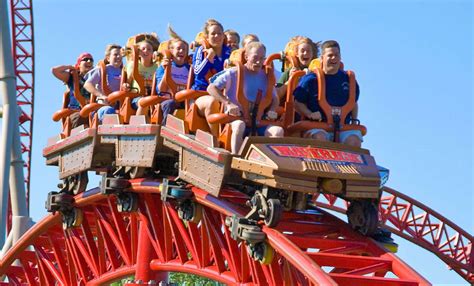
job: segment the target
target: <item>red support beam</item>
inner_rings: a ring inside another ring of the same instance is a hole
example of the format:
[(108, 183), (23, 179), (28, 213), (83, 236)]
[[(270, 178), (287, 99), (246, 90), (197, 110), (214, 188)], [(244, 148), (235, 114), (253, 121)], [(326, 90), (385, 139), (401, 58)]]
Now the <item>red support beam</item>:
[(17, 103), (20, 109), (19, 123), (21, 142), (24, 163), (24, 172), (26, 188), (26, 199), (27, 205), (29, 208), (29, 201), (30, 181), (32, 146), (33, 126), (34, 104), (34, 28), (33, 23), (32, 0), (10, 0), (12, 31), (12, 50), (14, 61), (15, 72), (17, 79), (17, 84), (16, 88), (17, 94)]

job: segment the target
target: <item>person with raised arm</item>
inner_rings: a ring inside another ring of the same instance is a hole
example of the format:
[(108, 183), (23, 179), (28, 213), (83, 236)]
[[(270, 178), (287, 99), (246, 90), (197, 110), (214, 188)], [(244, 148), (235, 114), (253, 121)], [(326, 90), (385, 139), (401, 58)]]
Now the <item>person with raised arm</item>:
[[(90, 97), (90, 93), (84, 88), (84, 84), (87, 78), (87, 74), (93, 67), (93, 63), (94, 61), (92, 56), (90, 53), (84, 52), (79, 55), (74, 66), (70, 65), (61, 65), (53, 67), (51, 71), (55, 77), (62, 81), (68, 87), (69, 93), (69, 99), (68, 108), (74, 110), (80, 111), (81, 107), (79, 102), (74, 95), (74, 80), (71, 74), (73, 70), (78, 70), (79, 88), (82, 96), (88, 101)], [(73, 128), (88, 123), (86, 119), (79, 116), (79, 111), (70, 115), (71, 122)]]

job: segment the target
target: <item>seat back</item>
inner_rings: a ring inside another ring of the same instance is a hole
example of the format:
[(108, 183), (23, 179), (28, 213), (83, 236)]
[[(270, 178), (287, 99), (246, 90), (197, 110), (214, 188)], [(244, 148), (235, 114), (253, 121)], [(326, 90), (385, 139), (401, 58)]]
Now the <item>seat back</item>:
[[(272, 55), (264, 62), (263, 69), (267, 77), (267, 85), (265, 95), (260, 92), (257, 95), (256, 100), (258, 104), (257, 114), (255, 116), (257, 125), (262, 125), (275, 124), (278, 122), (269, 122), (265, 120), (262, 120), (266, 109), (270, 106), (273, 98), (273, 91), (276, 80), (274, 73), (274, 68), (273, 64), (274, 56)], [(250, 103), (245, 95), (244, 86), (244, 76), (245, 52), (242, 50), (238, 57), (232, 58), (230, 62), (237, 70), (237, 92), (236, 97), (241, 107), (243, 119), (246, 123), (248, 127), (251, 127), (251, 116)], [(231, 152), (231, 141), (232, 129), (230, 124), (228, 123), (221, 125), (219, 137), (218, 138), (219, 146)]]
[(133, 44), (132, 48), (132, 52), (133, 70), (130, 78), (129, 81), (133, 82), (133, 79), (137, 84), (139, 89), (138, 93), (142, 95), (146, 95), (146, 92), (145, 81), (144, 77), (140, 74), (138, 64), (139, 66), (139, 53), (138, 46)]
[[(72, 122), (70, 118), (71, 115), (78, 112), (77, 110), (69, 109), (70, 97), (70, 91), (65, 91), (63, 94), (62, 109), (55, 112), (52, 117), (53, 121), (57, 121), (61, 120), (62, 128), (61, 133), (61, 137), (64, 138), (69, 137), (72, 129), (73, 128), (78, 126), (72, 126)], [(84, 107), (88, 103), (86, 98), (82, 94), (80, 90), (79, 73), (77, 69), (70, 69), (70, 75), (73, 81), (73, 95), (79, 103), (80, 107)]]
[[(189, 131), (195, 132), (198, 128), (204, 131), (210, 131), (209, 126), (205, 118), (199, 115), (197, 107), (194, 104), (194, 99), (185, 99), (185, 114), (184, 119)], [(196, 37), (194, 43), (194, 47), (202, 45), (206, 50), (211, 47), (207, 40), (205, 39), (204, 35), (201, 31)], [(194, 67), (191, 63), (188, 76), (188, 80), (186, 90), (190, 91), (194, 83)], [(206, 74), (206, 79), (209, 81), (211, 77), (215, 74), (215, 71), (209, 71), (207, 75)]]
[(290, 40), (285, 46), (284, 50), (281, 53), (282, 66), (281, 71), (283, 72), (294, 67), (299, 67), (299, 64), (295, 52), (297, 44), (298, 44), (297, 41)]
[(354, 108), (356, 103), (356, 89), (355, 74), (351, 71), (346, 71), (349, 78), (349, 96), (348, 100), (345, 105), (341, 107), (331, 106), (328, 102), (326, 96), (326, 86), (324, 73), (322, 68), (317, 68), (312, 71), (317, 75), (318, 81), (318, 99), (319, 105), (325, 114), (329, 125), (333, 125), (334, 121), (333, 116), (338, 115), (341, 119), (341, 126), (344, 122), (344, 120), (348, 115)]
[(74, 96), (77, 100), (79, 103), (81, 108), (85, 106), (87, 104), (87, 100), (82, 94), (80, 90), (79, 73), (79, 71), (75, 69), (71, 69), (70, 73), (73, 79), (74, 93), (73, 91)]
[(111, 92), (110, 88), (108, 85), (107, 81), (106, 64), (104, 60), (100, 60), (98, 63), (99, 68), (101, 77), (101, 83), (102, 91), (104, 95), (109, 95)]
[[(269, 61), (268, 57), (263, 66), (264, 71), (267, 77), (266, 94), (257, 95), (257, 101), (259, 101), (257, 113), (256, 117), (257, 121), (261, 121), (263, 117), (265, 110), (271, 105), (274, 87), (276, 82), (274, 72), (273, 62), (269, 56), (270, 60)], [(245, 61), (236, 63), (237, 71), (237, 93), (236, 97), (241, 107), (244, 119), (250, 119), (250, 105), (244, 92), (244, 73), (244, 67)]]

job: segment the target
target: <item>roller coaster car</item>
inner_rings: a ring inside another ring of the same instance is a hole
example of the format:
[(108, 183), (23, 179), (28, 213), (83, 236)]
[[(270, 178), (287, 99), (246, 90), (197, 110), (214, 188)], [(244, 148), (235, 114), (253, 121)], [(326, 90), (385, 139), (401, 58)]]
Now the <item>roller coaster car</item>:
[[(90, 169), (94, 166), (103, 166), (110, 165), (112, 158), (110, 155), (113, 151), (106, 147), (98, 146), (97, 141), (97, 127), (89, 121), (90, 129), (83, 125), (77, 127), (71, 130), (71, 121), (69, 116), (75, 112), (79, 112), (67, 108), (68, 96), (65, 94), (63, 105), (63, 109), (57, 112), (53, 116), (53, 120), (56, 121), (62, 120), (62, 131), (59, 135), (49, 139), (47, 145), (43, 151), (43, 155), (46, 159), (47, 165), (52, 165), (59, 166), (59, 178), (64, 181), (60, 188), (70, 193), (78, 193), (85, 190), (88, 180), (86, 171)], [(72, 73), (74, 85), (74, 95), (83, 109), (92, 104), (87, 102), (80, 92), (77, 71), (73, 70)], [(92, 95), (91, 100), (95, 100)], [(101, 106), (100, 104), (97, 109)]]
[(87, 170), (108, 168), (113, 163), (114, 146), (110, 145), (104, 145), (100, 144), (100, 140), (97, 132), (97, 128), (86, 128), (82, 125), (72, 130), (70, 136), (66, 138), (61, 138), (61, 136), (54, 137), (48, 140), (48, 144), (43, 150), (43, 156), (46, 157), (46, 164), (49, 165), (59, 166), (59, 178), (64, 182), (61, 188), (68, 192), (76, 194), (85, 190), (87, 185)]
[[(378, 216), (377, 206), (380, 194), (381, 179), (378, 168), (368, 150), (331, 142), (322, 142), (311, 139), (291, 137), (279, 138), (247, 137), (238, 155), (232, 155), (229, 151), (230, 126), (221, 127), (221, 135), (217, 139), (207, 132), (197, 130), (195, 135), (190, 135), (186, 122), (170, 115), (166, 125), (162, 128), (163, 144), (179, 153), (179, 178), (205, 190), (215, 196), (219, 196), (221, 188), (225, 185), (230, 185), (245, 192), (251, 189), (254, 195), (250, 201), (252, 209), (246, 218), (258, 219), (262, 218), (267, 225), (273, 226), (277, 224), (283, 205), (286, 209), (300, 208), (298, 200), (305, 200), (306, 195), (296, 195), (297, 193), (308, 194), (319, 192), (336, 195), (349, 201), (351, 205), (348, 212), (349, 221), (354, 228), (365, 234), (372, 234), (377, 230)], [(285, 127), (288, 135), (299, 135), (312, 128), (320, 128), (334, 132), (355, 129), (365, 134), (365, 127), (358, 125), (344, 125), (328, 115), (328, 123), (304, 121), (293, 123), (293, 98), (289, 90), (282, 117), (276, 122), (266, 122), (262, 118), (263, 111), (270, 105), (271, 93), (267, 94), (260, 103), (254, 124), (271, 124)], [(351, 88), (350, 103), (342, 107), (333, 107), (326, 103), (324, 91), (319, 99), (327, 114), (336, 114), (342, 118), (355, 106), (355, 77), (349, 72)], [(212, 114), (208, 120), (212, 123), (225, 124), (239, 118), (225, 114)], [(242, 95), (242, 83), (239, 79), (237, 97), (244, 111), (248, 113), (248, 104)], [(294, 74), (290, 80), (289, 88), (294, 89), (298, 80), (305, 72), (301, 71)], [(269, 70), (267, 74), (273, 76), (269, 62), (279, 57), (271, 54), (265, 65)], [(320, 81), (320, 90), (324, 90), (324, 81)], [(236, 63), (238, 69), (242, 68), (240, 63)], [(321, 77), (321, 71), (314, 71)]]
[[(152, 124), (149, 123), (151, 118), (152, 123), (156, 123), (159, 119), (153, 120), (156, 109), (159, 111), (159, 103), (164, 100), (155, 94), (156, 81), (154, 77), (150, 92), (148, 93), (145, 80), (138, 70), (138, 47), (134, 43), (141, 41), (132, 37), (128, 42), (133, 44), (131, 47), (131, 59), (134, 63), (132, 73), (130, 78), (138, 83), (138, 92), (130, 91), (120, 91), (109, 94), (108, 99), (111, 104), (117, 102), (120, 106), (118, 115), (108, 115), (104, 116), (103, 124), (98, 127), (98, 133), (100, 136), (102, 144), (112, 144), (115, 148), (115, 166), (122, 170), (121, 175), (127, 175), (132, 178), (141, 177), (143, 176), (147, 168), (152, 168), (155, 161), (155, 154), (161, 154), (162, 148), (162, 141), (160, 135), (160, 125)], [(136, 97), (141, 97), (137, 104), (143, 108), (151, 107), (148, 115), (133, 115), (134, 111), (131, 106), (131, 100)], [(122, 83), (127, 78), (126, 74), (122, 74)], [(159, 117), (158, 112), (156, 116)]]
[[(103, 91), (107, 96), (111, 104), (119, 103), (120, 109), (118, 115), (106, 115), (101, 126), (98, 122), (97, 110), (105, 105), (95, 102), (95, 96), (91, 96), (91, 102), (84, 106), (80, 112), (81, 117), (89, 117), (89, 128), (82, 126), (73, 129), (68, 137), (64, 138), (64, 127), (61, 135), (50, 139), (43, 152), (47, 165), (59, 165), (59, 176), (63, 181), (61, 190), (76, 194), (85, 190), (87, 183), (87, 171), (103, 171), (110, 173), (117, 171), (117, 167), (125, 167), (124, 175), (128, 174), (131, 178), (142, 176), (145, 169), (153, 166), (155, 154), (159, 154), (162, 145), (160, 139), (160, 126), (147, 124), (144, 116), (133, 116), (130, 105), (135, 93), (123, 91), (111, 92), (106, 82), (105, 62), (99, 62), (101, 73)], [(136, 46), (134, 46), (132, 56), (138, 57)], [(139, 80), (139, 85), (144, 82)], [(124, 126), (123, 123), (131, 123)]]

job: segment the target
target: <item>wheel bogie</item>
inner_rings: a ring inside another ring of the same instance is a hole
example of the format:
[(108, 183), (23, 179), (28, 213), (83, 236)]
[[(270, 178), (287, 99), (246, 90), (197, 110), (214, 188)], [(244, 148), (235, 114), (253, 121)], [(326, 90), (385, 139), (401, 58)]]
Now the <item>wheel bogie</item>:
[(202, 217), (202, 206), (199, 204), (190, 200), (186, 200), (178, 204), (178, 216), (183, 220), (187, 222), (198, 224)]
[(254, 260), (259, 262), (264, 265), (268, 265), (272, 263), (274, 256), (274, 249), (266, 242), (262, 242), (254, 245), (250, 245), (248, 246), (248, 250), (250, 255)]
[(77, 227), (81, 225), (83, 221), (83, 211), (77, 208), (73, 208), (70, 210), (62, 213), (62, 225), (64, 230), (71, 228)]
[(117, 195), (117, 210), (120, 212), (132, 212), (137, 211), (138, 207), (138, 199), (139, 199), (137, 194), (130, 192), (122, 192)]
[(353, 229), (358, 231), (364, 235), (369, 236), (375, 234), (378, 228), (378, 211), (377, 204), (372, 200), (365, 199), (367, 200), (353, 200), (350, 205), (347, 211), (348, 221), (350, 225)]

